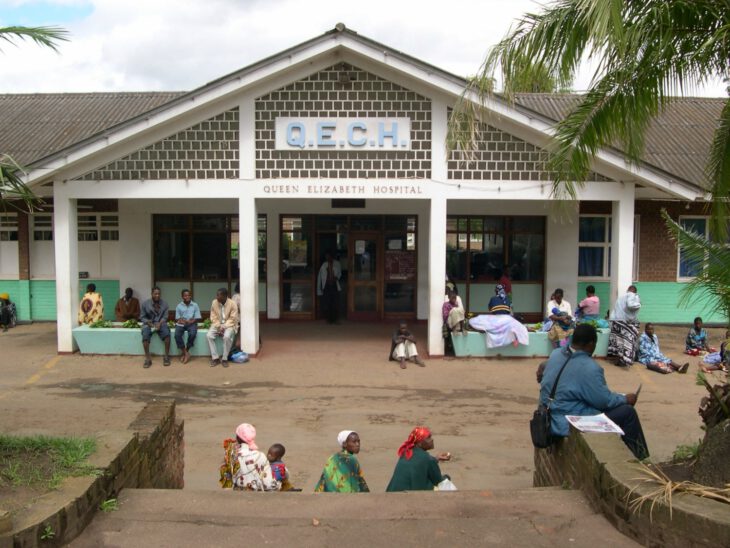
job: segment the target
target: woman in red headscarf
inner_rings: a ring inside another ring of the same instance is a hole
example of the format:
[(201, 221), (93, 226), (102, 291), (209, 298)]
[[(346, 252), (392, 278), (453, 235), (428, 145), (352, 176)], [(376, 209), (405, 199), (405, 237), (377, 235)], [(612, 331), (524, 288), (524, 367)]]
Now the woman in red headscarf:
[(431, 490), (448, 476), (442, 475), (438, 462), (450, 460), (450, 453), (441, 453), (435, 458), (426, 452), (434, 448), (434, 442), (430, 430), (426, 427), (420, 426), (413, 429), (407, 439), (401, 446), (398, 451), (399, 458), (392, 477), (386, 491), (390, 492), (397, 491)]

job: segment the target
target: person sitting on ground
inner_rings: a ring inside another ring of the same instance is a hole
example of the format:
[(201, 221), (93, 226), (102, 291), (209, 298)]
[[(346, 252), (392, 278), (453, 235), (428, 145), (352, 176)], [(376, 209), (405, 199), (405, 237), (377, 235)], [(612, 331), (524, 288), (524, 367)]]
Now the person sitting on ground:
[(699, 355), (700, 352), (713, 352), (716, 350), (709, 347), (707, 339), (707, 333), (703, 326), (703, 321), (701, 317), (696, 317), (693, 322), (693, 325), (688, 332), (685, 343), (685, 352), (690, 355)]
[(674, 370), (681, 374), (685, 374), (689, 366), (689, 362), (681, 365), (662, 354), (659, 348), (658, 338), (654, 332), (654, 324), (650, 322), (645, 325), (645, 331), (641, 336), (639, 342), (639, 352), (638, 361), (646, 366), (650, 370), (665, 374), (672, 373)]
[(369, 492), (369, 488), (366, 482), (356, 454), (360, 452), (361, 441), (358, 433), (350, 430), (345, 430), (338, 433), (337, 440), (340, 450), (329, 458), (325, 466), (320, 479), (315, 488), (314, 492), (345, 492), (350, 493)]
[[(238, 309), (236, 304), (233, 300), (228, 298), (228, 292), (226, 288), (220, 288), (216, 294), (216, 299), (212, 302), (210, 310), (210, 316), (211, 324), (207, 334), (207, 339), (209, 346), (211, 357), (210, 367), (214, 367), (220, 363), (223, 367), (228, 367), (228, 357), (232, 349), (236, 334), (236, 328), (238, 324)], [(216, 340), (220, 336), (223, 340), (223, 354), (219, 357)]]
[(444, 324), (449, 332), (452, 333), (465, 334), (464, 328), (465, 318), (464, 308), (459, 306), (458, 295), (453, 291), (448, 292), (448, 300), (442, 305), (442, 316)]
[(730, 341), (730, 330), (727, 330), (725, 334), (725, 338), (721, 344), (719, 352), (713, 352), (709, 353), (702, 358), (702, 362), (698, 365), (703, 372), (718, 371), (728, 371), (728, 367), (730, 364), (730, 352), (728, 348), (728, 344)]
[(603, 368), (592, 359), (597, 343), (597, 330), (589, 323), (576, 326), (570, 347), (555, 349), (550, 356), (542, 378), (540, 393), (540, 403), (546, 406), (559, 372), (563, 369), (551, 407), (551, 430), (553, 435), (564, 437), (569, 434), (569, 426), (565, 415), (589, 416), (604, 413), (624, 431), (623, 441), (635, 456), (641, 460), (650, 456), (639, 418), (634, 407), (637, 400), (636, 394), (623, 394), (610, 391), (606, 383)]
[(595, 288), (592, 284), (586, 287), (586, 297), (579, 303), (575, 318), (582, 321), (600, 320), (600, 300), (595, 294)]
[(277, 482), (279, 482), (281, 491), (301, 491), (301, 489), (295, 489), (289, 481), (289, 473), (285, 464), (282, 459), (286, 452), (285, 447), (279, 443), (275, 443), (268, 449), (267, 458), (271, 467), (273, 475)]
[(435, 458), (426, 452), (434, 448), (434, 443), (431, 431), (426, 426), (418, 426), (413, 429), (406, 440), (400, 447), (397, 452), (399, 458), (397, 462), (391, 479), (386, 489), (387, 492), (423, 490), (431, 490), (445, 479), (451, 479), (441, 473), (438, 461), (448, 461), (451, 457), (450, 453), (441, 453)]
[(115, 315), (116, 321), (123, 322), (130, 320), (137, 320), (140, 315), (140, 304), (138, 299), (134, 297), (132, 288), (127, 287), (124, 294), (117, 302), (115, 308)]
[[(185, 364), (191, 359), (190, 350), (194, 346), (197, 333), (197, 324), (202, 318), (198, 304), (192, 301), (192, 295), (189, 289), (184, 289), (181, 293), (182, 301), (177, 305), (175, 313), (175, 339), (177, 347), (181, 354), (180, 361)], [(185, 332), (187, 332), (187, 343), (182, 339)]]
[(490, 300), (488, 304), (488, 314), (512, 314), (512, 310), (511, 303), (505, 288), (502, 284), (495, 285), (495, 295)]
[(96, 287), (94, 283), (89, 283), (86, 288), (86, 292), (82, 298), (79, 306), (78, 317), (78, 321), (79, 325), (88, 325), (104, 319), (104, 310), (102, 296), (96, 291)]
[(9, 327), (14, 327), (15, 323), (16, 313), (15, 304), (10, 301), (9, 293), (0, 293), (0, 324), (3, 328), (3, 332), (7, 332)]
[(406, 369), (406, 360), (411, 360), (421, 367), (425, 367), (425, 363), (418, 357), (418, 352), (416, 346), (416, 339), (409, 331), (406, 322), (400, 322), (398, 330), (393, 333), (392, 342), (389, 358), (390, 361), (399, 361), (400, 369)]
[(235, 439), (227, 439), (223, 441), (224, 455), (224, 461), (220, 467), (220, 477), (219, 482), (222, 488), (227, 488), (235, 490), (258, 491), (278, 491), (281, 485), (275, 479), (267, 457), (259, 450), (255, 442), (256, 430), (254, 426), (248, 423), (242, 423), (235, 430)]
[(167, 303), (161, 299), (161, 291), (159, 287), (153, 287), (151, 295), (151, 299), (146, 300), (142, 303), (139, 321), (142, 323), (141, 333), (145, 357), (143, 368), (149, 368), (152, 364), (150, 349), (150, 343), (153, 332), (156, 332), (164, 344), (163, 366), (170, 366), (169, 350), (170, 348), (170, 331), (167, 324), (169, 307)]

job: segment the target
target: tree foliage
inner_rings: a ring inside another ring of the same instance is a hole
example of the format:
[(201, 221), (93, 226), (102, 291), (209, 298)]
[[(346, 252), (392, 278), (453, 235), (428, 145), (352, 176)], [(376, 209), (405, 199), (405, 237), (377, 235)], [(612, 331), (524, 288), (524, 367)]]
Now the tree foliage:
[[(644, 136), (649, 123), (673, 97), (687, 94), (716, 78), (728, 76), (728, 61), (730, 57), (730, 2), (726, 0), (553, 0), (539, 13), (527, 13), (489, 53), (480, 71), (481, 76), (490, 77), (499, 69), (508, 81), (520, 73), (520, 65), (527, 59), (550, 75), (560, 88), (573, 79), (583, 61), (587, 59), (596, 66), (589, 88), (577, 107), (557, 125), (550, 169), (554, 172), (553, 195), (559, 198), (576, 199), (576, 185), (582, 185), (590, 171), (592, 159), (602, 147), (619, 144), (632, 162), (638, 163), (644, 147)], [(730, 208), (730, 107), (726, 105), (714, 136), (707, 172), (713, 198), (711, 232), (724, 240), (727, 230), (726, 218)], [(451, 127), (449, 143), (455, 149), (470, 150), (475, 133), (465, 126), (479, 121), (468, 109), (461, 110), (467, 102), (461, 98)], [(480, 100), (489, 92), (471, 87)], [(508, 98), (515, 89), (508, 84), (505, 89)]]
[[(0, 209), (5, 210), (9, 208), (24, 209), (31, 211), (42, 202), (23, 181), (24, 171), (11, 156), (6, 153), (0, 153)], [(41, 46), (57, 51), (58, 42), (69, 40), (67, 31), (59, 27), (34, 27), (10, 26), (8, 27), (0, 27), (0, 41), (14, 44), (17, 39), (30, 40)]]

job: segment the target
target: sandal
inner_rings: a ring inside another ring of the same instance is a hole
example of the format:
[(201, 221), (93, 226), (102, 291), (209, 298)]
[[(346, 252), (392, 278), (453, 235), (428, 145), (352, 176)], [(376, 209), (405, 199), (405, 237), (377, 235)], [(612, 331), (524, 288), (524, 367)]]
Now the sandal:
[(166, 354), (163, 358), (163, 366), (170, 366), (171, 364), (170, 357), (167, 355)]
[(152, 363), (151, 359), (145, 359), (143, 366), (143, 368), (147, 368), (151, 367)]

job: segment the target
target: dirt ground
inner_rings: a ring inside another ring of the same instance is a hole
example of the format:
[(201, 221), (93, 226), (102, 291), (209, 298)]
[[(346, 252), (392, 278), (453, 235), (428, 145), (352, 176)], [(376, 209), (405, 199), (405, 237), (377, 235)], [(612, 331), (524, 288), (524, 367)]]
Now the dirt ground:
[[(539, 392), (534, 373), (539, 359), (426, 359), (428, 367), (402, 370), (386, 359), (392, 325), (285, 323), (262, 323), (262, 353), (248, 364), (209, 368), (207, 359), (197, 358), (185, 366), (174, 360), (172, 367), (162, 367), (160, 357), (145, 371), (140, 357), (57, 355), (55, 349), (55, 324), (43, 323), (20, 326), (0, 335), (0, 429), (6, 433), (92, 436), (125, 428), (149, 399), (157, 397), (175, 397), (179, 414), (185, 421), (185, 488), (216, 490), (222, 443), (240, 422), (251, 422), (258, 428), (258, 445), (265, 450), (271, 443), (283, 442), (294, 485), (312, 491), (328, 456), (338, 449), (335, 436), (342, 429), (358, 430), (362, 441), (360, 461), (372, 491), (384, 491), (396, 461), (396, 450), (414, 425), (425, 424), (432, 428), (437, 450), (450, 451), (454, 458), (442, 468), (461, 489), (523, 488), (532, 486), (533, 454), (527, 426)], [(697, 409), (704, 390), (695, 384), (698, 359), (681, 355), (686, 328), (657, 327), (657, 333), (664, 353), (692, 364), (688, 375), (658, 375), (637, 364), (627, 370), (602, 362), (610, 388), (627, 393), (643, 383), (638, 409), (654, 461), (667, 460), (677, 445), (696, 442), (702, 435)], [(723, 330), (710, 328), (710, 343), (719, 343)], [(413, 329), (420, 341), (425, 339), (425, 325)]]

